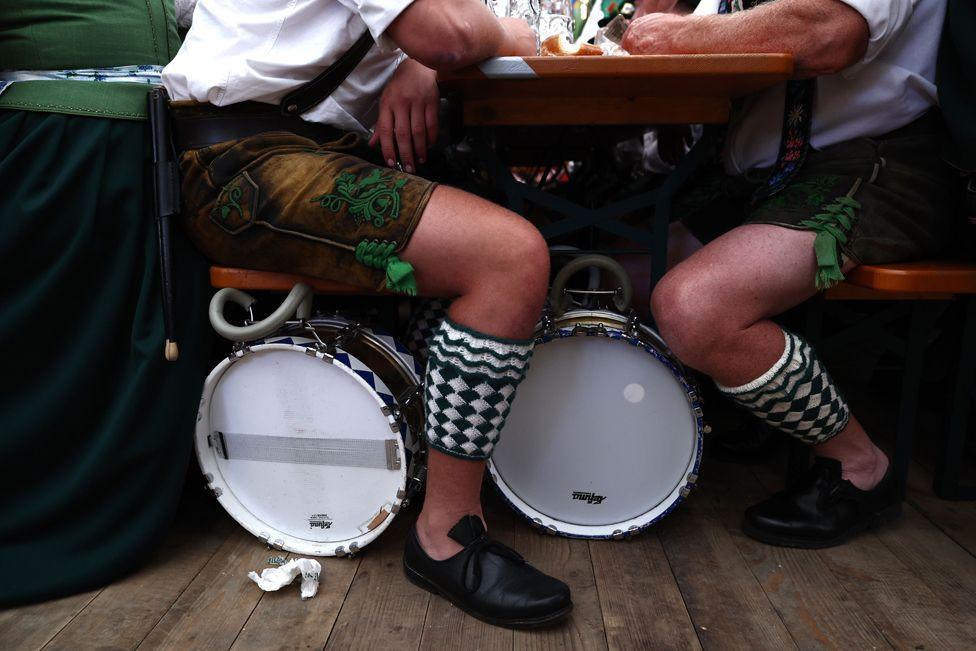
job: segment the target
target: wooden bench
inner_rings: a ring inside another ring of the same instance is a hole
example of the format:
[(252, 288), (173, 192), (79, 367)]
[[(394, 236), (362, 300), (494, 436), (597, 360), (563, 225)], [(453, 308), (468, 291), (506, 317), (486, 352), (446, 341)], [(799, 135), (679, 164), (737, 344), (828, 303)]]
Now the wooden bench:
[(909, 336), (896, 435), (894, 469), (902, 487), (906, 484), (915, 427), (925, 350), (936, 318), (942, 311), (931, 309), (932, 302), (960, 299), (966, 302), (956, 373), (956, 380), (951, 399), (942, 450), (936, 463), (935, 490), (941, 497), (949, 499), (976, 499), (976, 486), (960, 486), (960, 471), (963, 464), (969, 412), (973, 389), (976, 384), (976, 263), (948, 261), (859, 266), (850, 272), (846, 281), (826, 292), (824, 298), (829, 301), (858, 300), (911, 301)]
[(299, 282), (309, 285), (315, 293), (330, 295), (391, 295), (387, 292), (373, 291), (355, 286), (308, 276), (217, 266), (211, 266), (210, 271), (210, 283), (215, 288), (232, 288), (248, 291), (265, 291), (288, 292)]

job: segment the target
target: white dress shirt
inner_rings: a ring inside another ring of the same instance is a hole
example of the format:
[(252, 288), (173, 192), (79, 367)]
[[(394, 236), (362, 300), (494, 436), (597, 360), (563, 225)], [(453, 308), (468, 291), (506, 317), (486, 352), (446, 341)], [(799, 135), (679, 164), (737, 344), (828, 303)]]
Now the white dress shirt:
[(193, 14), (192, 25), (180, 50), (162, 74), (163, 83), (173, 100), (196, 100), (222, 106), (250, 100), (275, 104), (288, 92), (313, 79), (349, 49), (368, 28), (377, 42), (356, 68), (331, 96), (302, 115), (306, 120), (328, 124), (346, 130), (364, 132), (375, 124), (379, 95), (401, 59), (401, 51), (383, 34), (387, 28), (413, 0), (199, 0)]
[[(839, 73), (818, 78), (813, 110), (811, 145), (818, 149), (858, 137), (878, 136), (910, 123), (937, 104), (935, 73), (937, 53), (946, 7), (946, 0), (840, 0), (863, 15), (870, 29), (870, 40), (863, 60)], [(732, 119), (728, 140), (727, 173), (740, 174), (750, 169), (772, 166), (778, 155), (785, 97), (785, 84), (781, 84), (745, 100)], [(717, 14), (719, 0), (702, 0), (695, 14)]]

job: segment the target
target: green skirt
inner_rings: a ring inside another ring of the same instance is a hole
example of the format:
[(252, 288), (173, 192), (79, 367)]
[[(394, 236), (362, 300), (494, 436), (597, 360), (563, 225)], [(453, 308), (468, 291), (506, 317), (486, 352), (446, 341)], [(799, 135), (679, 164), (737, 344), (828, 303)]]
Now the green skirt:
[(0, 559), (0, 606), (47, 599), (104, 585), (135, 567), (163, 537), (174, 513), (188, 466), (196, 409), (209, 358), (210, 329), (206, 321), (206, 263), (174, 228), (174, 246), (181, 358), (176, 364), (165, 362), (155, 227), (151, 211), (150, 150), (147, 123), (34, 112), (0, 111), (0, 370)]

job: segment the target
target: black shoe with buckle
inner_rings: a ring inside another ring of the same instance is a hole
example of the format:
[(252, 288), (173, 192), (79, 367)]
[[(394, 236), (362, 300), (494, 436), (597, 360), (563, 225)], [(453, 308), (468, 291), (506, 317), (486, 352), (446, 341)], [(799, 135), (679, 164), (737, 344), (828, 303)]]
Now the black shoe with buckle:
[(901, 512), (901, 502), (891, 466), (878, 484), (870, 490), (860, 490), (841, 476), (841, 464), (838, 460), (818, 457), (812, 467), (794, 485), (747, 509), (743, 524), (743, 532), (756, 540), (773, 545), (806, 548), (825, 548), (841, 544), (856, 534), (897, 518)]
[(573, 609), (569, 588), (565, 583), (547, 575), (528, 564), (518, 553), (488, 537), (481, 518), (467, 514), (451, 530), (448, 536), (464, 547), (460, 552), (442, 561), (432, 560), (421, 547), (414, 527), (409, 531), (404, 554), (404, 571), (409, 580), (420, 587), (443, 597), (465, 612), (490, 624), (512, 628), (531, 628), (553, 623), (567, 615)]

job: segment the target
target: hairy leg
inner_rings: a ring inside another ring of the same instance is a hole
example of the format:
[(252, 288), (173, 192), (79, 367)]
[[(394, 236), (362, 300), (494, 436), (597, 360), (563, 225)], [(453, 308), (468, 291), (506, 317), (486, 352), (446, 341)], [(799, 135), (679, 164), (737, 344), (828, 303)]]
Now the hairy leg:
[[(548, 249), (537, 229), (520, 217), (494, 204), (452, 188), (441, 186), (435, 190), (411, 240), (401, 257), (413, 265), (420, 290), (425, 295), (455, 298), (448, 313), (452, 321), (498, 338), (525, 339), (531, 336), (540, 314), (548, 283), (549, 271)], [(454, 554), (462, 548), (447, 536), (448, 531), (465, 514), (475, 514), (483, 519), (480, 501), (480, 490), (484, 473), (484, 462), (455, 458), (430, 448), (425, 503), (417, 524), (417, 533), (421, 544), (432, 558), (441, 560)]]
[[(750, 224), (736, 228), (713, 241), (671, 270), (656, 287), (652, 299), (652, 310), (662, 335), (680, 359), (726, 386), (740, 386), (757, 378), (773, 366), (783, 353), (784, 339), (781, 328), (769, 319), (814, 296), (816, 263), (811, 232), (764, 224)], [(870, 440), (858, 421), (852, 416), (848, 425), (836, 436), (815, 448), (816, 454), (840, 459), (845, 477), (861, 488), (871, 487), (882, 477), (887, 467), (887, 458)]]

